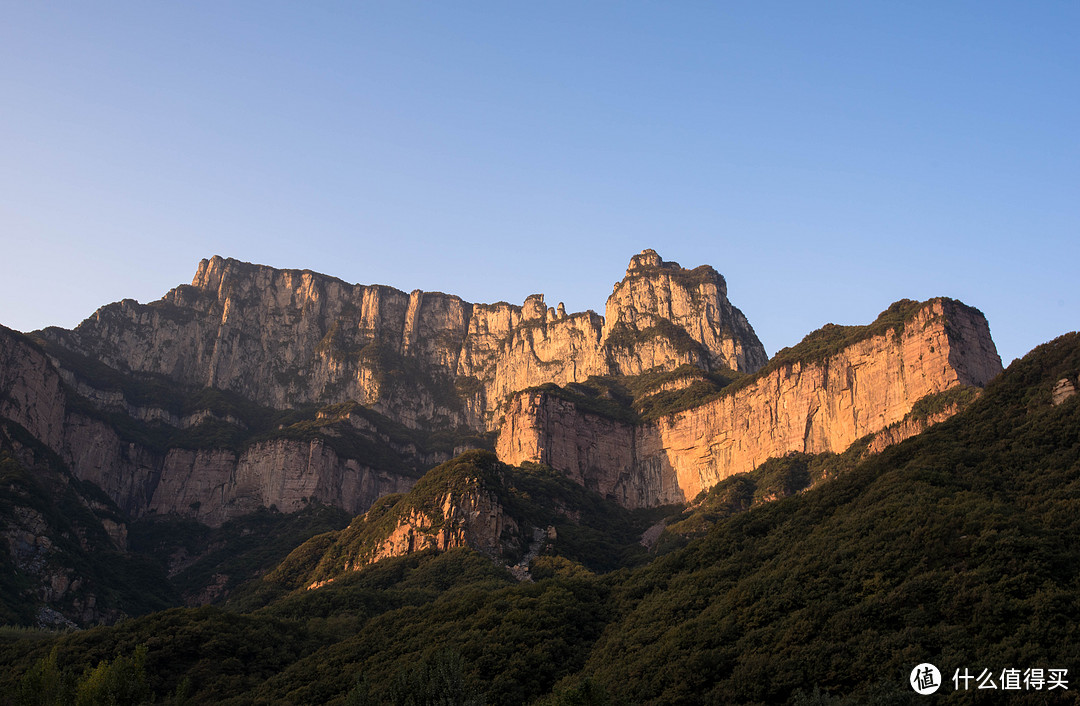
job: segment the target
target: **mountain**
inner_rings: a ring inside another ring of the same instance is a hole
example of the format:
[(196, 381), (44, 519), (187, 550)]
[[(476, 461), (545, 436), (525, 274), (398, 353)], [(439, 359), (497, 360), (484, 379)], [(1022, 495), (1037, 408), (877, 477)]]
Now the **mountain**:
[[(545, 522), (515, 513), (523, 499), (487, 487), (468, 497), (445, 490), (438, 513), (403, 516), (391, 500), (400, 497), (407, 508), (431, 507), (432, 497), (417, 501), (412, 490), (431, 492), (431, 470), (471, 449), (496, 451), (505, 475), (535, 463), (625, 509), (684, 504), (724, 480), (789, 453), (840, 452), (861, 436), (875, 435), (868, 448), (876, 452), (954, 414), (1002, 369), (983, 315), (951, 299), (896, 302), (869, 326), (827, 326), (769, 360), (744, 315), (729, 302), (724, 278), (708, 265), (688, 270), (648, 249), (634, 257), (606, 304), (606, 317), (546, 307), (540, 294), (522, 304), (470, 304), (452, 295), (357, 285), (307, 271), (281, 270), (215, 257), (200, 263), (194, 281), (145, 306), (129, 300), (103, 307), (72, 331), (52, 328), (26, 335), (0, 327), (0, 414), (6, 447), (20, 473), (48, 477), (43, 487), (89, 488), (80, 502), (102, 516), (80, 530), (114, 537), (108, 550), (158, 567), (148, 593), (189, 602), (220, 600), (296, 546), (283, 539), (251, 562), (224, 558), (222, 545), (244, 554), (244, 531), (267, 525), (255, 513), (307, 513), (305, 521), (271, 520), (278, 533), (298, 542), (359, 516), (347, 533), (382, 545), (353, 547), (349, 567), (422, 549), (470, 546), (510, 565), (557, 522), (548, 507)], [(39, 571), (28, 581), (38, 615), (88, 624), (144, 610), (140, 602), (118, 599), (93, 611), (75, 606), (69, 585), (88, 585)], [(10, 560), (27, 572), (24, 545), (72, 535), (74, 529), (21, 520), (8, 522)], [(588, 512), (566, 510), (575, 519), (564, 533), (602, 534)], [(391, 511), (396, 523), (385, 537), (372, 536), (375, 514)], [(478, 531), (477, 512), (499, 529)], [(313, 582), (335, 578), (308, 566)], [(132, 553), (122, 539), (130, 530), (137, 539)], [(343, 517), (320, 514), (324, 506), (345, 511)]]
[[(648, 250), (634, 257), (607, 302), (607, 318), (546, 308), (539, 294), (519, 306), (470, 304), (450, 295), (356, 285), (306, 271), (279, 270), (214, 257), (201, 263), (191, 286), (181, 286), (146, 306), (128, 300), (103, 307), (73, 331), (46, 329), (28, 339), (6, 331), (0, 338), (6, 357), (3, 397), (26, 400), (26, 407), (0, 406), (0, 414), (20, 424), (63, 458), (76, 477), (96, 483), (125, 511), (135, 516), (175, 513), (216, 525), (266, 506), (294, 512), (315, 501), (358, 513), (387, 493), (406, 491), (427, 469), (469, 448), (494, 448), (513, 466), (525, 460), (546, 462), (631, 508), (684, 501), (720, 479), (790, 450), (829, 451), (902, 420), (918, 400), (956, 385), (981, 386), (1001, 369), (983, 315), (956, 302), (898, 303), (870, 327), (827, 327), (766, 365), (765, 353), (744, 316), (727, 299), (726, 282), (708, 265), (688, 271)], [(536, 394), (558, 384), (563, 402), (574, 390), (604, 388), (599, 397), (616, 412), (613, 427), (576, 402), (564, 421), (545, 409), (555, 397)], [(577, 432), (574, 453), (553, 450)], [(570, 434), (546, 431), (536, 419), (542, 417)], [(641, 393), (627, 405), (629, 387)]]
[(609, 318), (545, 308), (540, 294), (520, 305), (474, 305), (441, 293), (404, 293), (387, 287), (352, 285), (315, 273), (275, 269), (217, 258), (201, 262), (193, 282), (146, 306), (128, 300), (104, 307), (73, 331), (47, 329), (27, 338), (6, 330), (0, 337), (6, 357), (3, 397), (27, 400), (29, 406), (0, 408), (0, 413), (23, 426), (64, 459), (76, 476), (97, 484), (128, 514), (177, 513), (215, 526), (265, 506), (295, 512), (314, 500), (357, 513), (386, 493), (405, 491), (429, 468), (468, 448), (492, 448), (509, 393), (540, 384), (570, 384), (597, 376), (624, 376), (681, 365), (701, 370), (754, 370), (765, 362), (765, 353), (744, 316), (727, 301), (725, 280), (707, 265), (688, 271), (648, 250), (635, 257), (608, 302)]
[[(407, 495), (389, 498), (347, 528), (320, 535), (237, 595), (230, 608), (176, 608), (106, 627), (64, 635), (8, 632), (0, 644), (0, 690), (18, 704), (76, 687), (92, 694), (92, 673), (172, 703), (414, 703), (429, 700), (490, 704), (737, 703), (855, 704), (915, 702), (907, 677), (923, 661), (940, 667), (944, 684), (935, 699), (953, 703), (1074, 703), (1072, 673), (1080, 643), (1080, 525), (1075, 506), (1080, 463), (1080, 334), (1069, 334), (1032, 351), (974, 395), (956, 395), (957, 413), (904, 441), (870, 454), (866, 437), (842, 453), (792, 454), (721, 482), (690, 506), (675, 509), (668, 528), (685, 540), (628, 567), (601, 574), (559, 551), (565, 533), (558, 526), (530, 565), (533, 582), (520, 582), (491, 556), (466, 547), (405, 553), (338, 574), (333, 582), (308, 589), (320, 572), (366, 556), (404, 525), (448, 540), (479, 529), (466, 516), (443, 511), (447, 499), (485, 496), (494, 504), (472, 503), (480, 520), (497, 504), (504, 509), (502, 528), (555, 521), (570, 526), (582, 499), (630, 518), (630, 512), (542, 466), (514, 470), (480, 451), (439, 467)], [(1003, 674), (1010, 670), (1063, 670), (1068, 689), (1027, 686), (1004, 694)], [(955, 687), (952, 675), (988, 673), (994, 690)], [(557, 510), (543, 518), (520, 501)], [(807, 489), (784, 492), (793, 479)], [(575, 488), (578, 498), (555, 499)]]
[[(554, 614), (543, 618), (580, 670), (595, 641), (619, 621), (603, 607), (613, 585), (708, 537), (713, 527), (776, 502), (829, 487), (895, 446), (974, 406), (1002, 368), (982, 313), (955, 300), (898, 301), (867, 326), (826, 326), (768, 360), (750, 325), (727, 298), (726, 282), (711, 266), (685, 269), (648, 250), (633, 257), (602, 316), (546, 307), (540, 294), (520, 305), (468, 303), (450, 295), (348, 284), (327, 276), (214, 258), (201, 262), (194, 281), (145, 306), (129, 300), (103, 307), (74, 330), (48, 329), (27, 335), (0, 327), (0, 532), (0, 615), (9, 624), (55, 629), (105, 625), (175, 606), (226, 605), (230, 615), (268, 615), (305, 625), (341, 600), (349, 611), (359, 585), (372, 609), (345, 621), (355, 628), (384, 611), (441, 604), (443, 592), (499, 590), (515, 602), (566, 589), (584, 601), (583, 631), (570, 636)], [(116, 653), (72, 650), (65, 661), (37, 666), (72, 683), (77, 676), (60, 668), (97, 654), (101, 669), (159, 668), (157, 651)], [(535, 657), (532, 686), (483, 688), (494, 702), (521, 702), (553, 690), (551, 655)], [(311, 642), (277, 639), (293, 647), (266, 675), (316, 659)], [(463, 642), (422, 669), (465, 675), (459, 658), (473, 649)], [(230, 617), (173, 613), (181, 624), (219, 632)], [(1053, 402), (1066, 402), (1077, 381), (1067, 375), (1054, 383)], [(254, 681), (242, 691), (208, 685), (203, 700), (255, 691)], [(243, 619), (232, 635), (242, 643), (263, 618)], [(372, 673), (405, 675), (404, 667), (382, 665)], [(160, 683), (139, 692), (165, 695)], [(592, 676), (571, 688), (588, 691)], [(418, 571), (419, 593), (407, 586)]]

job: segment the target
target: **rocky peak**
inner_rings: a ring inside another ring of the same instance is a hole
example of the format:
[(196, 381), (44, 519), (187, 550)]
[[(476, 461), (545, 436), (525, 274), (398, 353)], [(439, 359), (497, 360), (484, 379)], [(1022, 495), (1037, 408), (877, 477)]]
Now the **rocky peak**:
[(541, 293), (529, 295), (525, 300), (522, 309), (522, 321), (541, 320), (545, 319), (547, 308), (545, 302), (545, 295)]
[[(709, 370), (725, 368), (752, 373), (766, 363), (767, 357), (763, 347), (746, 318), (727, 298), (727, 289), (725, 279), (707, 264), (688, 271), (676, 262), (665, 262), (654, 250), (648, 249), (632, 257), (623, 280), (615, 285), (607, 302), (604, 340), (617, 348), (633, 348), (636, 359), (644, 351), (646, 360), (678, 359), (680, 363), (689, 363)], [(621, 369), (622, 374), (635, 374), (644, 371), (631, 365), (630, 369)]]
[(195, 276), (192, 281), (191, 286), (207, 290), (216, 290), (220, 285), (224, 272), (224, 265), (225, 261), (221, 256), (215, 255), (212, 258), (200, 260)]
[(632, 256), (627, 271), (628, 276), (635, 270), (659, 267), (664, 263), (659, 254), (654, 249), (645, 249), (640, 254)]
[(647, 249), (631, 258), (626, 273), (624, 280), (634, 277), (648, 276), (659, 277), (665, 275), (689, 281), (709, 281), (717, 286), (723, 296), (727, 296), (726, 281), (711, 265), (702, 265), (690, 270), (682, 267), (677, 261), (665, 261), (655, 250)]

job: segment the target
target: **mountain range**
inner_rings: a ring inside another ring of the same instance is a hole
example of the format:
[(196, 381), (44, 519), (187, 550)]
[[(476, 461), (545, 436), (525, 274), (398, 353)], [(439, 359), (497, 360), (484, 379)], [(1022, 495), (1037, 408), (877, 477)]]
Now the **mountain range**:
[[(684, 268), (648, 250), (634, 256), (600, 314), (547, 306), (541, 293), (520, 304), (472, 304), (447, 294), (358, 285), (308, 271), (282, 270), (216, 257), (200, 262), (193, 281), (146, 305), (130, 300), (104, 306), (73, 330), (0, 331), (0, 615), (7, 625), (0, 651), (8, 675), (0, 683), (11, 703), (53, 703), (122, 683), (127, 703), (436, 703), (893, 703), (912, 698), (907, 674), (915, 665), (1068, 668), (1076, 664), (1080, 589), (1073, 494), (1080, 479), (1079, 342), (1073, 333), (1040, 347), (1004, 372), (983, 313), (954, 299), (898, 300), (865, 326), (825, 326), (770, 358), (713, 267)], [(1032, 703), (1059, 702), (1068, 694), (1043, 690), (1015, 695)], [(988, 696), (953, 688), (940, 697), (958, 702)]]

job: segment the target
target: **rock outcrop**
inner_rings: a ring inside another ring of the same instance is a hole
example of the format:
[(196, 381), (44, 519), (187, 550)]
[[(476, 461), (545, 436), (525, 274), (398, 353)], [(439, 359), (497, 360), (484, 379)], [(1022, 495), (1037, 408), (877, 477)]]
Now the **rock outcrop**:
[(753, 378), (736, 384), (715, 399), (694, 407), (634, 425), (583, 411), (556, 395), (531, 390), (514, 397), (496, 445), (501, 459), (513, 465), (528, 461), (548, 463), (629, 508), (683, 502), (728, 476), (751, 470), (766, 460), (794, 451), (810, 453), (842, 451), (857, 439), (903, 421), (917, 401), (958, 385), (983, 386), (1002, 369), (983, 314), (952, 300), (935, 299), (913, 308), (890, 326), (874, 325), (868, 334), (835, 351), (817, 352), (823, 339), (843, 333), (838, 326), (808, 337), (807, 350), (780, 355)]
[[(286, 589), (317, 589), (349, 573), (385, 559), (427, 551), (442, 551), (467, 548), (485, 555), (519, 581), (532, 581), (533, 562), (539, 558), (549, 576), (558, 564), (566, 568), (576, 563), (581, 570), (612, 570), (640, 551), (639, 533), (625, 511), (546, 466), (511, 467), (503, 463), (490, 451), (473, 450), (462, 454), (428, 471), (407, 494), (382, 497), (363, 515), (355, 518), (347, 528), (314, 536), (295, 550), (263, 580)], [(603, 536), (603, 550), (597, 550), (596, 540)]]
[(1073, 396), (1077, 393), (1077, 388), (1073, 381), (1068, 378), (1061, 378), (1055, 385), (1052, 391), (1052, 404), (1056, 406), (1062, 404), (1069, 398)]
[(592, 312), (572, 314), (546, 306), (543, 295), (532, 295), (521, 305), (468, 303), (455, 296), (417, 291), (408, 294), (389, 287), (355, 285), (307, 271), (281, 270), (215, 257), (201, 262), (191, 285), (176, 287), (161, 300), (144, 306), (130, 299), (103, 307), (73, 331), (45, 329), (40, 336), (122, 371), (163, 375), (183, 385), (230, 390), (265, 405), (281, 408), (355, 400), (414, 428), (443, 428), (462, 425), (491, 430), (498, 426), (498, 409), (508, 394), (540, 384), (580, 382), (592, 375), (631, 375), (656, 366), (674, 367), (688, 363), (707, 369), (722, 367), (751, 372), (766, 362), (765, 352), (745, 317), (728, 301), (725, 280), (708, 265), (688, 271), (648, 250), (633, 258), (624, 280), (616, 285), (607, 305), (607, 319)]
[[(308, 543), (318, 551), (300, 547), (283, 564), (285, 574), (303, 574), (302, 586), (310, 589), (318, 588), (347, 573), (384, 559), (429, 550), (441, 551), (469, 547), (501, 562), (518, 554), (523, 538), (520, 518), (512, 517), (503, 504), (509, 492), (505, 481), (506, 467), (490, 452), (472, 450), (429, 471), (408, 494), (389, 496), (380, 500), (365, 514), (355, 519), (349, 527), (332, 535), (327, 546), (322, 546), (326, 538), (315, 538)], [(304, 567), (314, 552), (318, 557), (317, 565)]]
[[(427, 550), (446, 551), (459, 548), (471, 548), (499, 560), (504, 552), (503, 539), (505, 533), (517, 534), (517, 524), (508, 516), (492, 494), (482, 489), (472, 489), (464, 492), (448, 492), (439, 498), (436, 506), (428, 510), (415, 508), (397, 518), (383, 538), (375, 538), (369, 545), (358, 547), (345, 562), (344, 571), (354, 571), (381, 560)], [(318, 588), (333, 579), (322, 579), (311, 582), (308, 589)]]

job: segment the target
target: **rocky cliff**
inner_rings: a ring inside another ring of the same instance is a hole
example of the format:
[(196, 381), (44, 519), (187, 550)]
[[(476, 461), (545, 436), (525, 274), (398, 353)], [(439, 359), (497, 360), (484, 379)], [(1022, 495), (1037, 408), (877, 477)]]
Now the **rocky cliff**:
[(358, 514), (383, 494), (406, 491), (427, 468), (450, 457), (454, 450), (424, 452), (405, 439), (391, 439), (354, 408), (348, 406), (259, 435), (244, 434), (243, 421), (203, 408), (185, 416), (164, 407), (137, 405), (128, 400), (123, 390), (100, 390), (83, 379), (56, 367), (42, 348), (26, 336), (0, 328), (0, 419), (14, 422), (55, 453), (77, 478), (94, 483), (125, 511), (135, 516), (150, 513), (179, 513), (213, 525), (260, 508), (273, 506), (290, 513), (316, 500)]
[(725, 279), (707, 264), (692, 270), (685, 270), (676, 263), (664, 262), (655, 251), (646, 250), (632, 258), (624, 279), (616, 285), (607, 302), (603, 337), (613, 359), (611, 375), (635, 375), (656, 367), (671, 369), (687, 363), (709, 370), (725, 369), (753, 372), (766, 364), (767, 356), (745, 316), (728, 301)]
[(532, 295), (521, 305), (468, 303), (455, 296), (417, 291), (407, 294), (391, 287), (355, 285), (307, 271), (281, 270), (215, 257), (201, 262), (191, 285), (176, 287), (161, 300), (144, 306), (130, 299), (103, 307), (72, 331), (51, 328), (39, 333), (44, 339), (124, 372), (157, 374), (194, 389), (209, 387), (233, 391), (249, 399), (278, 409), (355, 400), (412, 427), (432, 429), (468, 425), (475, 429), (496, 429), (500, 405), (510, 393), (540, 384), (580, 382), (592, 375), (627, 375), (658, 366), (695, 365), (707, 370), (718, 368), (753, 371), (766, 362), (765, 352), (745, 317), (728, 301), (725, 280), (708, 265), (688, 271), (648, 250), (635, 257), (607, 303), (607, 319), (591, 312), (572, 314), (545, 304), (543, 295)]
[(983, 386), (1002, 370), (985, 318), (978, 311), (952, 300), (936, 299), (924, 303), (898, 302), (868, 327), (824, 327), (795, 348), (782, 351), (757, 374), (732, 384), (705, 402), (636, 424), (583, 410), (565, 398), (543, 391), (526, 391), (513, 398), (497, 442), (498, 456), (511, 465), (531, 460), (549, 464), (630, 508), (685, 501), (726, 477), (755, 468), (767, 459), (793, 452), (816, 453), (843, 450), (859, 438), (902, 422), (918, 401), (957, 386)]
[[(0, 416), (15, 420), (63, 458), (77, 477), (96, 483), (128, 513), (180, 513), (214, 525), (264, 506), (294, 511), (315, 500), (360, 513), (382, 494), (406, 490), (425, 470), (466, 448), (485, 447), (485, 442), (461, 430), (497, 429), (506, 397), (540, 383), (573, 383), (597, 375), (626, 375), (657, 366), (753, 370), (765, 361), (764, 351), (744, 316), (728, 302), (725, 280), (707, 265), (689, 271), (647, 250), (635, 257), (607, 303), (608, 320), (592, 312), (567, 315), (563, 307), (547, 308), (542, 295), (530, 296), (523, 305), (471, 304), (450, 295), (357, 285), (307, 271), (280, 270), (215, 257), (201, 262), (193, 282), (146, 306), (127, 300), (103, 307), (73, 331), (46, 329), (33, 341), (9, 332), (0, 342)], [(336, 425), (286, 412), (293, 409), (330, 408), (337, 403), (354, 406)], [(395, 429), (394, 424), (435, 434), (445, 440), (433, 445)]]

